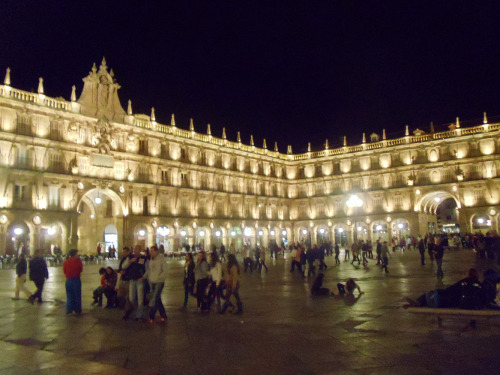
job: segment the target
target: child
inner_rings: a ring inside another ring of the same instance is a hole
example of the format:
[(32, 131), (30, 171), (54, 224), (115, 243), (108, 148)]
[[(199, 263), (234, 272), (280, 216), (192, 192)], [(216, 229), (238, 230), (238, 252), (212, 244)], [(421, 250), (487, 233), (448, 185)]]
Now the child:
[(93, 301), (92, 305), (96, 305), (97, 303), (101, 308), (102, 304), (102, 297), (104, 292), (104, 288), (106, 284), (106, 269), (102, 266), (99, 270), (99, 275), (101, 275), (100, 284), (100, 286), (93, 291), (93, 297), (94, 301)]

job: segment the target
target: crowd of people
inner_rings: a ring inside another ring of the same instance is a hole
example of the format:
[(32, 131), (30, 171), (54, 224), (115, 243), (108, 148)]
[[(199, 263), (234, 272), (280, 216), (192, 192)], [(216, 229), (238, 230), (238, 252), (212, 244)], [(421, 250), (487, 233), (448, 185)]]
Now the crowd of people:
[[(107, 302), (105, 308), (120, 308), (124, 310), (123, 319), (132, 319), (149, 322), (163, 322), (168, 318), (161, 297), (167, 275), (164, 247), (143, 248), (137, 244), (132, 251), (124, 246), (117, 270), (109, 266), (99, 268), (100, 283), (93, 293), (93, 305), (102, 306), (104, 296)], [(223, 315), (229, 308), (236, 314), (243, 313), (243, 305), (239, 294), (240, 272), (236, 251), (231, 247), (228, 252), (223, 245), (217, 250), (213, 245), (208, 253), (203, 250), (187, 252), (185, 256), (183, 284), (184, 288), (184, 299), (180, 311), (187, 311), (189, 298), (195, 299), (197, 308), (204, 315), (214, 310)], [(472, 246), (480, 260), (500, 260), (500, 240), (494, 231), (487, 234), (456, 236), (428, 234), (422, 237), (394, 238), (389, 241), (377, 240), (374, 246), (371, 241), (355, 240), (350, 245), (343, 243), (344, 262), (366, 266), (372, 261), (388, 274), (389, 259), (395, 251), (419, 250), (422, 267), (427, 261), (436, 262), (438, 279), (443, 277), (442, 263), (445, 251), (454, 247), (457, 242), (464, 247)], [(274, 244), (271, 248), (244, 246), (240, 253), (244, 272), (268, 272), (266, 261), (267, 253), (276, 260), (281, 254), (291, 259), (290, 273), (297, 270), (303, 278), (315, 276), (311, 289), (312, 296), (336, 295), (353, 295), (356, 290), (362, 295), (361, 289), (354, 279), (348, 279), (345, 284), (340, 283), (331, 291), (323, 286), (324, 273), (328, 268), (324, 257), (335, 256), (335, 266), (340, 264), (341, 245), (327, 241), (319, 245), (306, 246), (302, 243), (291, 243), (286, 250)], [(493, 293), (490, 283), (496, 285), (500, 281), (500, 277), (490, 270), (485, 274), (485, 280), (481, 284), (475, 270), (470, 270), (467, 278), (445, 289), (428, 292), (416, 299), (407, 298), (408, 306), (421, 306), (478, 308), (495, 306), (491, 298)], [(24, 293), (30, 303), (41, 303), (44, 285), (49, 276), (47, 265), (41, 251), (37, 250), (29, 263), (29, 277), (35, 284), (36, 290), (33, 294), (26, 286), (28, 271), (28, 262), (24, 253), (20, 253), (16, 268), (16, 285), (13, 300), (20, 300), (20, 292)], [(83, 269), (83, 264), (77, 250), (72, 249), (63, 264), (63, 270), (66, 277), (66, 313), (80, 315), (82, 311), (80, 275)], [(475, 297), (476, 303), (459, 301), (458, 295), (466, 295), (465, 290)]]

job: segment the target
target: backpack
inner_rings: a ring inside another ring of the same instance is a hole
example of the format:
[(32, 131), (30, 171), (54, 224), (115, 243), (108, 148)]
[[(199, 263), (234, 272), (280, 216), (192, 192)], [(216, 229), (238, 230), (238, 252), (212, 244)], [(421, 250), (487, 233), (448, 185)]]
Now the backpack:
[(481, 284), (477, 281), (475, 281), (468, 279), (466, 279), (461, 282), (460, 287), (460, 293), (459, 308), (464, 309), (473, 310), (477, 310), (483, 308), (483, 296)]

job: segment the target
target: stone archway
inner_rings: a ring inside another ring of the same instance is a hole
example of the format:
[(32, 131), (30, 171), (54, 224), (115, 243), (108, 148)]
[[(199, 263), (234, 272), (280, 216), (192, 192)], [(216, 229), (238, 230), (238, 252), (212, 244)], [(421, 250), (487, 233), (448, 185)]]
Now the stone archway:
[[(421, 212), (435, 216), (436, 223), (435, 224), (435, 229), (439, 232), (443, 231), (458, 232), (460, 229), (459, 213), (462, 206), (457, 194), (451, 192), (442, 190), (438, 190), (423, 195), (416, 203), (415, 210)], [(429, 227), (427, 230), (431, 231)]]
[(459, 210), (461, 207), (460, 201), (456, 195), (446, 191), (440, 190), (425, 194), (419, 199), (416, 202), (415, 207), (415, 211), (419, 211), (434, 214), (436, 214), (436, 211), (439, 205), (444, 201), (451, 198), (456, 202), (456, 206)]
[(98, 244), (103, 244), (106, 242), (112, 243), (106, 240), (107, 229), (111, 224), (116, 230), (111, 233), (117, 235), (113, 241), (114, 246), (123, 246), (124, 243), (123, 238), (123, 218), (128, 215), (128, 211), (119, 195), (109, 188), (94, 188), (85, 192), (80, 198), (76, 206), (77, 216), (76, 223), (78, 238), (78, 248), (83, 253), (94, 254)]

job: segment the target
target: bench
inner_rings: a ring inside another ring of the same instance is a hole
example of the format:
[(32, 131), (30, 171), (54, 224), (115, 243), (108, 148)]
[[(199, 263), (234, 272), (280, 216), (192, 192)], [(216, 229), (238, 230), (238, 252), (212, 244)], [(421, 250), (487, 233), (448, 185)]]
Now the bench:
[(411, 313), (427, 315), (433, 315), (437, 316), (438, 326), (442, 328), (442, 321), (443, 317), (456, 318), (461, 318), (470, 319), (469, 327), (476, 328), (476, 319), (483, 319), (487, 320), (500, 317), (500, 310), (489, 310), (491, 309), (475, 310), (456, 309), (448, 308), (439, 308), (417, 307), (411, 307), (406, 310)]

